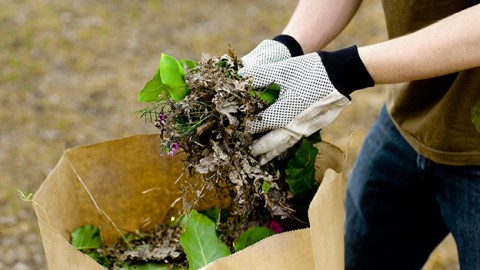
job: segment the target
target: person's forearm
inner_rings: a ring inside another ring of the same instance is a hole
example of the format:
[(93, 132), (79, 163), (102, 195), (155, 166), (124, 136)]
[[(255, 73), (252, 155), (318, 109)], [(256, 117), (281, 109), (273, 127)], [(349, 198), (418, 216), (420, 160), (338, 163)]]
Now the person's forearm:
[(321, 50), (342, 31), (354, 15), (362, 0), (299, 0), (297, 7), (283, 33), (294, 37), (301, 45), (305, 53)]
[(388, 41), (364, 47), (359, 48), (359, 55), (373, 79), (377, 83), (391, 83), (404, 82), (435, 77), (471, 68), (480, 66), (480, 4), (443, 19), (425, 28), (411, 34)]

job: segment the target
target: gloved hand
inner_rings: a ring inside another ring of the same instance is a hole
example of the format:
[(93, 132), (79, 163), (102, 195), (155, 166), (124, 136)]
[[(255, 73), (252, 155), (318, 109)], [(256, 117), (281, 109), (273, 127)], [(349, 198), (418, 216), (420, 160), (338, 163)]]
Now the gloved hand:
[(271, 130), (271, 131), (256, 141), (253, 146), (253, 155), (261, 155), (260, 163), (264, 164), (281, 154), (304, 137), (309, 136), (332, 122), (350, 102), (349, 95), (352, 91), (374, 85), (373, 81), (360, 59), (356, 46), (332, 53), (322, 52), (316, 52), (301, 56), (289, 58), (285, 60), (259, 66), (247, 67), (238, 72), (241, 76), (253, 78), (253, 88), (263, 88), (272, 83), (278, 84), (281, 90), (277, 101), (260, 114), (258, 120), (254, 120), (249, 126), (250, 130), (253, 134)]
[(251, 67), (268, 64), (280, 61), (285, 60), (292, 57), (303, 55), (303, 51), (300, 45), (293, 37), (286, 35), (280, 35), (270, 40), (265, 40), (260, 43), (256, 48), (246, 55), (241, 59), (244, 67)]

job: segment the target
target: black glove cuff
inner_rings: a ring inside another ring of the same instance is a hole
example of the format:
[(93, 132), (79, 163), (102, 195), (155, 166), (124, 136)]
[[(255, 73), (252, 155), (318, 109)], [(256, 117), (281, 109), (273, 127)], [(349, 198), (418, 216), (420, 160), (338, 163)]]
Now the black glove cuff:
[(273, 38), (273, 40), (277, 41), (285, 45), (288, 49), (289, 50), (292, 57), (300, 56), (304, 54), (301, 46), (296, 39), (288, 35), (281, 34), (283, 35), (279, 35)]
[(319, 51), (318, 53), (321, 58), (327, 73), (332, 83), (338, 91), (347, 97), (354, 91), (356, 90), (374, 86), (374, 81), (359, 56), (357, 46), (352, 46), (344, 49), (332, 52)]

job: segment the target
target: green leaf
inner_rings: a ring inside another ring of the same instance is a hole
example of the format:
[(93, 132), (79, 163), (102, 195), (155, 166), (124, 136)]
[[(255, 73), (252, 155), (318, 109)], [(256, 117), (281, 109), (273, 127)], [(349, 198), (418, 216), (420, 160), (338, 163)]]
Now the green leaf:
[(307, 138), (310, 142), (314, 143), (312, 144), (318, 143), (322, 141), (321, 136), (321, 135), (320, 131), (318, 131), (314, 133)]
[(271, 186), (270, 185), (267, 181), (264, 181), (262, 185), (262, 189), (263, 193), (268, 193), (268, 190), (269, 192)]
[(96, 249), (102, 247), (103, 243), (99, 228), (91, 225), (85, 225), (76, 229), (71, 235), (71, 242), (72, 246), (79, 250)]
[(197, 269), (202, 267), (213, 261), (229, 255), (231, 250), (218, 238), (214, 222), (207, 217), (194, 210), (182, 219), (182, 226), (184, 230), (180, 238), (180, 243), (187, 257), (189, 265), (189, 269)]
[(156, 263), (146, 263), (146, 264), (130, 266), (127, 266), (119, 268), (119, 270), (184, 270), (184, 268), (179, 266), (168, 266), (164, 264)]
[(163, 84), (161, 80), (160, 73), (160, 69), (158, 69), (156, 73), (152, 79), (148, 82), (146, 84), (142, 90), (140, 92), (138, 96), (138, 101), (143, 102), (153, 102), (158, 101), (168, 93), (168, 87)]
[(240, 235), (240, 236), (233, 244), (234, 248), (236, 252), (241, 250), (249, 246), (254, 244), (259, 241), (276, 233), (267, 228), (258, 226), (259, 227), (254, 227), (250, 228), (246, 231)]
[(178, 62), (180, 66), (181, 70), (182, 73), (183, 71), (183, 75), (185, 75), (185, 71), (184, 67), (187, 67), (188, 70), (190, 70), (196, 66), (197, 66), (197, 62), (192, 60), (183, 59), (179, 59)]
[(165, 98), (167, 94), (174, 100), (181, 100), (188, 92), (184, 79), (185, 73), (186, 75), (185, 68), (191, 69), (197, 65), (196, 61), (188, 60), (177, 60), (169, 55), (162, 54), (160, 61), (160, 66), (153, 78), (148, 82), (140, 92), (138, 96), (138, 101), (143, 102), (157, 102)]
[(251, 94), (254, 96), (258, 96), (261, 100), (265, 101), (268, 105), (272, 105), (276, 100), (278, 97), (280, 90), (280, 86), (276, 84), (272, 83), (266, 89), (262, 90), (252, 90)]
[(198, 212), (200, 213), (203, 215), (204, 215), (209, 218), (209, 219), (215, 223), (219, 220), (221, 212), (221, 209), (217, 207), (214, 207), (212, 208), (200, 211)]
[(213, 207), (205, 210), (197, 211), (201, 214), (206, 216), (216, 224), (221, 223), (227, 222), (229, 215), (228, 210), (224, 210), (218, 207)]
[(314, 167), (316, 156), (318, 152), (317, 148), (314, 147), (312, 142), (306, 139), (303, 139), (293, 158), (289, 160), (286, 171), (285, 169), (286, 176), (285, 180), (287, 183), (291, 192), (297, 197), (302, 197), (311, 192), (316, 190), (319, 184), (316, 182), (314, 177), (315, 173), (315, 167)]
[(166, 54), (162, 54), (160, 61), (160, 75), (162, 83), (167, 86), (171, 99), (175, 101), (182, 100), (188, 93), (188, 89), (184, 80), (184, 76), (185, 72), (183, 68), (175, 58)]
[(218, 63), (219, 67), (225, 68), (226, 66), (227, 68), (227, 59), (221, 59)]

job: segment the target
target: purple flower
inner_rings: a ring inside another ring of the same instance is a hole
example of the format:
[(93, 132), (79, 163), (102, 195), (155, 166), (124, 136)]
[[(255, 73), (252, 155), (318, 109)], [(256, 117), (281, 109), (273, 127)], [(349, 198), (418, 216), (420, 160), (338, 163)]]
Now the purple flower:
[(175, 152), (179, 149), (179, 145), (177, 143), (173, 143), (171, 144), (170, 145), (168, 155), (169, 156), (174, 156)]
[(280, 223), (274, 220), (270, 220), (266, 225), (266, 227), (276, 233), (279, 233), (283, 231), (283, 228)]
[(160, 125), (163, 126), (166, 124), (166, 115), (164, 113), (160, 113), (159, 116), (159, 120), (158, 120)]

